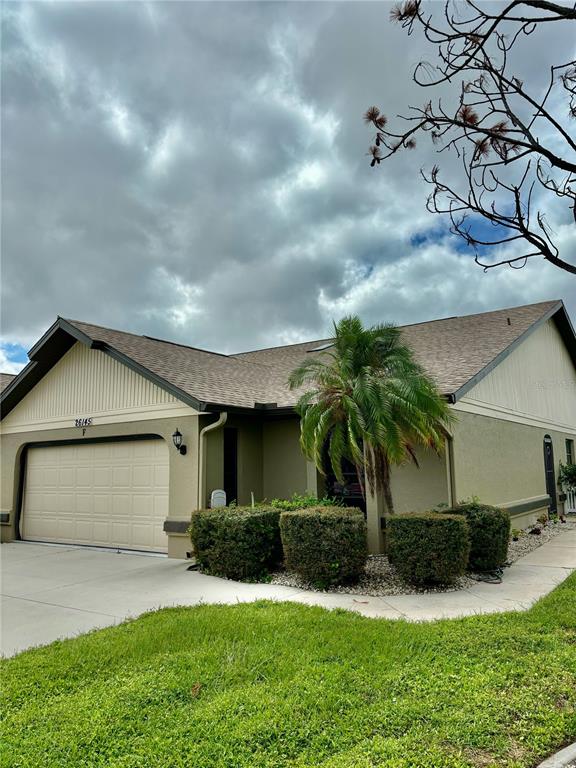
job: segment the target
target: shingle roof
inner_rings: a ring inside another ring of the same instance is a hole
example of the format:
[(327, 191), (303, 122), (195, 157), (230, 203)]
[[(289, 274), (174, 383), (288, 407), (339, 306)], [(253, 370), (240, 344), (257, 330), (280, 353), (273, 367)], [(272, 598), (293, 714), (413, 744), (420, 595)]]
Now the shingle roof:
[(5, 373), (0, 373), (0, 392), (4, 390), (8, 385), (15, 377), (15, 374)]
[[(293, 406), (298, 396), (289, 390), (286, 382), (290, 372), (311, 353), (330, 343), (330, 338), (231, 355), (223, 355), (152, 338), (114, 330), (82, 322), (69, 320), (70, 324), (94, 341), (104, 343), (202, 403), (254, 409), (255, 403), (275, 403), (280, 407)], [(454, 394), (506, 350), (535, 324), (562, 307), (560, 301), (548, 301), (519, 307), (410, 325), (401, 328), (402, 335), (413, 349), (418, 360), (434, 379), (443, 394)]]
[[(402, 336), (414, 351), (416, 358), (437, 384), (441, 392), (446, 395), (455, 393), (509, 347), (533, 325), (553, 310), (562, 306), (558, 300), (472, 315), (448, 318), (401, 327)], [(286, 347), (279, 347), (249, 352), (238, 355), (241, 359), (268, 365), (274, 370), (275, 383), (283, 382), (299, 362), (315, 350), (330, 343), (330, 339), (322, 339)], [(282, 396), (278, 396), (278, 405), (283, 404)], [(289, 393), (286, 402), (293, 402)]]

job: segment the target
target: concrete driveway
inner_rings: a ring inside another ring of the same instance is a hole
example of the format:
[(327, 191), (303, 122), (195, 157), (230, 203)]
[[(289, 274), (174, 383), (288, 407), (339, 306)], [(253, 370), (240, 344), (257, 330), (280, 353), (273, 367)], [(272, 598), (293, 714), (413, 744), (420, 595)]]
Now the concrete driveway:
[(189, 563), (161, 556), (98, 550), (81, 547), (55, 546), (22, 542), (1, 544), (0, 553), (2, 575), (0, 648), (3, 655), (11, 655), (32, 646), (46, 644), (61, 637), (72, 637), (92, 629), (104, 627), (161, 607), (207, 603), (232, 603), (274, 597), (285, 599), (299, 590), (263, 584), (244, 584), (207, 576), (187, 570)]
[(356, 595), (326, 594), (267, 584), (245, 584), (212, 577), (188, 570), (185, 561), (145, 555), (112, 552), (78, 547), (56, 546), (20, 542), (1, 545), (2, 592), (0, 650), (5, 655), (12, 655), (32, 646), (47, 644), (58, 638), (71, 637), (93, 629), (111, 625), (160, 607), (206, 603), (234, 603), (265, 599), (288, 600), (331, 608), (351, 609), (371, 617), (400, 618), (426, 620), (524, 609), (550, 591), (576, 569), (576, 530), (568, 530), (506, 569), (503, 583), (499, 585), (479, 583), (470, 588), (454, 592), (379, 597)]

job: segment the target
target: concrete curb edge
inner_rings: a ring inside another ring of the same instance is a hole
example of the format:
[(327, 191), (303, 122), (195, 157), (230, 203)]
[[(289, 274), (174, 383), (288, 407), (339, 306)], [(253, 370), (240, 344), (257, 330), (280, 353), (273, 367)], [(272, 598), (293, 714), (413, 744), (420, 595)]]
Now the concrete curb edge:
[(573, 743), (545, 760), (536, 767), (539, 768), (565, 768), (571, 763), (576, 761), (576, 743)]

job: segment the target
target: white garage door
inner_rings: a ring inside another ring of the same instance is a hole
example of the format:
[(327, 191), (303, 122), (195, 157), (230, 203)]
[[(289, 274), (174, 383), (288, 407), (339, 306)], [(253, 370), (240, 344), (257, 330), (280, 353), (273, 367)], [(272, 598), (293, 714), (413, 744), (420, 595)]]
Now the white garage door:
[(21, 537), (29, 540), (93, 545), (163, 552), (167, 550), (167, 538), (162, 528), (168, 513), (168, 450), (164, 441), (158, 439), (36, 447), (28, 449), (25, 488), (22, 509)]

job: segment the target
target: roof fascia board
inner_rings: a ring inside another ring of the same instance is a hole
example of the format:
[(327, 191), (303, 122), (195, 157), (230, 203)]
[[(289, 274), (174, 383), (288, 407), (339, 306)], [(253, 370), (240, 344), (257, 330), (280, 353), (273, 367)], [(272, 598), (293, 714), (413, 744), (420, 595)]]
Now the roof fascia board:
[(59, 320), (56, 320), (52, 325), (41, 337), (28, 351), (28, 356), (30, 360), (34, 359), (37, 353), (54, 335), (58, 331), (59, 327)]
[(59, 327), (63, 329), (78, 341), (79, 341), (90, 348), (103, 348), (103, 343), (93, 339), (64, 318), (58, 318)]
[(257, 407), (237, 406), (227, 405), (223, 403), (201, 402), (201, 410), (205, 412), (216, 413), (224, 411), (232, 414), (256, 416), (275, 416), (294, 415), (296, 412), (294, 406)]
[(562, 311), (559, 311), (555, 318), (558, 329), (563, 339), (575, 367), (576, 369), (576, 332), (563, 303), (562, 304)]
[(59, 330), (63, 330), (78, 341), (89, 347), (97, 346), (97, 342), (64, 319), (59, 317), (54, 323), (28, 352), (29, 359), (37, 359), (42, 351), (52, 340)]
[(449, 393), (448, 396), (452, 402), (456, 402), (460, 399), (491, 372), (517, 348), (536, 330), (555, 315), (561, 310), (567, 319), (567, 315), (562, 300), (553, 305), (550, 309), (537, 320), (481, 370), (471, 378), (454, 393)]

